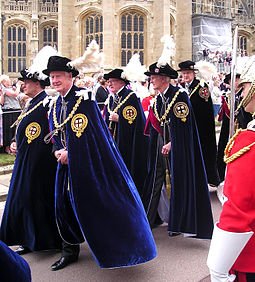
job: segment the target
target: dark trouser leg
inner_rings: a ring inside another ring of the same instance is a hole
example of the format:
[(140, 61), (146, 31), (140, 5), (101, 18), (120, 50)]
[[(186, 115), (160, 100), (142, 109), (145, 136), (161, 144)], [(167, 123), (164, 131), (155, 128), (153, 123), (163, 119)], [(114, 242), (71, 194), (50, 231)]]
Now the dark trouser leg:
[(78, 258), (80, 250), (80, 245), (71, 245), (65, 242), (62, 242), (62, 257), (67, 257), (69, 256), (75, 258), (79, 259)]
[(155, 223), (155, 219), (156, 219), (159, 201), (160, 200), (161, 192), (162, 187), (165, 180), (165, 161), (162, 155), (161, 156), (161, 152), (159, 152), (159, 155), (156, 167), (155, 181), (154, 182), (152, 195), (147, 214), (148, 220), (151, 227), (153, 227)]

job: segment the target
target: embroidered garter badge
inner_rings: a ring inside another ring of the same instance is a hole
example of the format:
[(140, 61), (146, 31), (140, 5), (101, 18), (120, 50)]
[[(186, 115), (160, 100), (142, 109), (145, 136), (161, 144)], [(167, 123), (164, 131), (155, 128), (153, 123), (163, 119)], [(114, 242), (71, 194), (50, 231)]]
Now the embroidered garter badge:
[(204, 88), (200, 88), (199, 91), (199, 96), (207, 102), (210, 96), (210, 95), (209, 91), (207, 87), (202, 87)]
[(182, 122), (186, 122), (187, 119), (185, 118), (187, 117), (189, 113), (189, 109), (186, 103), (182, 102), (177, 102), (174, 106), (173, 111), (176, 117), (181, 119)]
[(137, 115), (137, 110), (132, 106), (126, 106), (123, 110), (122, 112), (123, 116), (127, 121), (128, 119), (128, 123), (131, 124), (132, 124), (135, 119)]
[(76, 135), (78, 138), (81, 137), (81, 136), (88, 124), (88, 120), (86, 116), (83, 114), (78, 114), (74, 115), (71, 121), (71, 127), (74, 133), (75, 131)]
[(29, 144), (40, 135), (41, 131), (41, 129), (40, 125), (36, 122), (33, 122), (31, 123), (27, 126), (25, 131), (25, 135), (27, 138), (27, 140), (28, 144)]

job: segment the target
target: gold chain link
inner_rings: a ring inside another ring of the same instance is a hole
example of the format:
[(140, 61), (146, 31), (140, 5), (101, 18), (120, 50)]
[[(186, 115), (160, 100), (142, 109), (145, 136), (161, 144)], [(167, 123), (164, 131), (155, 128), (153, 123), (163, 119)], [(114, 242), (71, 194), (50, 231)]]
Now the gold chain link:
[(177, 91), (172, 100), (168, 105), (168, 106), (164, 114), (160, 119), (158, 112), (157, 111), (157, 98), (155, 99), (154, 108), (154, 113), (157, 119), (161, 124), (162, 121), (163, 123), (165, 119), (166, 121), (167, 116), (169, 113), (171, 108), (175, 102), (180, 92), (181, 91)]
[(60, 125), (57, 120), (56, 109), (56, 101), (54, 102), (53, 107), (53, 120), (55, 128), (59, 129), (60, 128), (61, 128), (73, 117), (79, 106), (83, 98), (83, 96), (80, 96), (69, 115), (68, 116)]
[(34, 111), (35, 110), (42, 104), (43, 104), (43, 101), (40, 101), (40, 102), (35, 105), (35, 106), (28, 111), (24, 113), (21, 113), (18, 117), (16, 121), (9, 127), (12, 128), (16, 125), (24, 118)]

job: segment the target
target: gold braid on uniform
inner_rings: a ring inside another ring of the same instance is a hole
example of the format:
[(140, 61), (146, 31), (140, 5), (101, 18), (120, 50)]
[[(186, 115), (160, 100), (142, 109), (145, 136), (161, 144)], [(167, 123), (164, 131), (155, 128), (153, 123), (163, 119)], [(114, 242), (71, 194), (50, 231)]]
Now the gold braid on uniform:
[(227, 164), (234, 161), (235, 160), (244, 154), (249, 151), (252, 146), (255, 145), (255, 142), (251, 143), (251, 144), (244, 147), (238, 151), (230, 155), (231, 150), (233, 147), (235, 140), (240, 133), (246, 130), (238, 129), (235, 134), (231, 137), (225, 149), (224, 154), (224, 162)]
[(19, 123), (23, 118), (27, 116), (35, 110), (42, 104), (43, 104), (43, 101), (38, 102), (33, 108), (32, 108), (28, 111), (24, 113), (21, 113), (18, 117), (16, 121), (9, 127), (11, 128), (15, 127), (14, 126), (19, 124)]
[(62, 128), (74, 115), (78, 108), (83, 98), (83, 96), (80, 96), (69, 115), (68, 116), (60, 125), (57, 120), (56, 109), (56, 101), (54, 102), (53, 109), (53, 120), (55, 128), (58, 129)]
[(155, 99), (154, 108), (154, 113), (157, 119), (160, 123), (164, 122), (166, 120), (167, 116), (169, 113), (171, 108), (175, 102), (180, 92), (181, 91), (177, 91), (174, 96), (171, 102), (169, 103), (165, 112), (160, 119), (157, 109), (157, 99)]

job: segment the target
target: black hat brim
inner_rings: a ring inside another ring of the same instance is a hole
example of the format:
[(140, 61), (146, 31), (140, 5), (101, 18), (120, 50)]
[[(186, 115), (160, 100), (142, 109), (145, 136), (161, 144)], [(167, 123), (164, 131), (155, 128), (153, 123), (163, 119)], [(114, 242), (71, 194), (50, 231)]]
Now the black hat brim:
[(45, 75), (50, 76), (50, 73), (54, 71), (61, 71), (70, 73), (70, 72), (72, 73), (72, 77), (77, 77), (75, 76), (79, 75), (79, 71), (75, 69), (69, 69), (71, 70), (67, 69), (58, 68), (54, 68), (52, 69), (46, 69), (42, 71)]
[(148, 72), (144, 72), (145, 75), (147, 76), (156, 75), (170, 77), (168, 78), (174, 79), (178, 78), (178, 74), (171, 74), (157, 73)]

